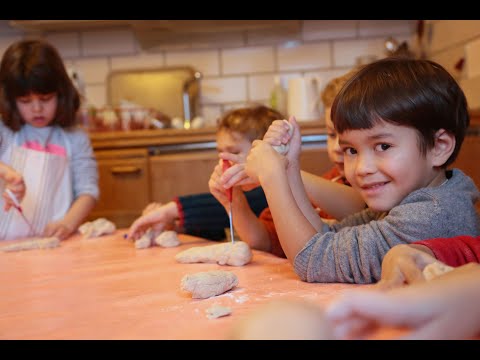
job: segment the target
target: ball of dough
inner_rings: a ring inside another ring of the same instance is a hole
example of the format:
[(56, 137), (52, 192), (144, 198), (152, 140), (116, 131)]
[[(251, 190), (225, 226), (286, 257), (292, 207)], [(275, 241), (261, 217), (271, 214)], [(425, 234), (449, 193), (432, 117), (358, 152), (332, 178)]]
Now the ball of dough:
[[(277, 146), (273, 146), (273, 147), (278, 153), (282, 155), (286, 155), (288, 153), (289, 147), (289, 142), (286, 143), (288, 144), (282, 144)], [(294, 129), (293, 126), (288, 120), (285, 119), (283, 120), (287, 125), (288, 123), (289, 128), (288, 133), (291, 138)]]
[(232, 338), (236, 340), (328, 340), (334, 338), (330, 327), (324, 316), (324, 311), (318, 306), (309, 302), (292, 299), (283, 299), (268, 303), (258, 308), (235, 325), (232, 332)]

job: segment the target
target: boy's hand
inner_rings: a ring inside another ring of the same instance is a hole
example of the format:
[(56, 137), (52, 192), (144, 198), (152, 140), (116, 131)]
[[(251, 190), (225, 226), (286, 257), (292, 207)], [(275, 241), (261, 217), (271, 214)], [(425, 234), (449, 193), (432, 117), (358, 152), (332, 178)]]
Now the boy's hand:
[(381, 280), (375, 285), (378, 289), (385, 290), (417, 282), (421, 282), (425, 281), (423, 270), (426, 266), (437, 261), (432, 252), (426, 246), (411, 244), (412, 245), (402, 244), (391, 248), (384, 257), (382, 263), (382, 269)]
[(222, 173), (219, 181), (222, 186), (226, 189), (235, 186), (242, 186), (243, 191), (249, 191), (245, 189), (250, 187), (250, 190), (258, 186), (259, 184), (248, 176), (245, 171), (245, 164), (246, 160), (244, 155), (223, 152), (219, 154), (220, 159), (229, 160), (232, 164), (232, 166)]
[(61, 240), (63, 240), (69, 237), (75, 230), (75, 229), (63, 219), (61, 220), (49, 223), (45, 228), (43, 234), (43, 236), (48, 237), (56, 237), (60, 239)]
[(174, 201), (171, 201), (159, 207), (154, 207), (151, 211), (147, 212), (144, 210), (145, 215), (143, 215), (134, 221), (130, 227), (127, 235), (127, 239), (132, 239), (134, 240), (138, 238), (149, 228), (153, 227), (155, 231), (162, 231), (169, 226), (172, 225), (179, 215), (177, 205)]
[(247, 161), (245, 165), (245, 169), (246, 173), (254, 182), (261, 183), (260, 178), (265, 177), (275, 176), (275, 175), (279, 169), (285, 169), (288, 164), (288, 160), (273, 149), (271, 145), (265, 141), (261, 140), (255, 140), (252, 145), (252, 147), (247, 157)]
[(229, 205), (227, 194), (227, 190), (224, 186), (221, 180), (223, 174), (222, 159), (220, 159), (218, 164), (215, 167), (210, 177), (208, 184), (210, 192), (226, 209)]
[(287, 157), (289, 166), (298, 163), (301, 150), (301, 138), (300, 129), (295, 117), (291, 116), (288, 122), (285, 120), (276, 120), (270, 125), (263, 139), (266, 142), (275, 147), (288, 144), (288, 152), (284, 155)]

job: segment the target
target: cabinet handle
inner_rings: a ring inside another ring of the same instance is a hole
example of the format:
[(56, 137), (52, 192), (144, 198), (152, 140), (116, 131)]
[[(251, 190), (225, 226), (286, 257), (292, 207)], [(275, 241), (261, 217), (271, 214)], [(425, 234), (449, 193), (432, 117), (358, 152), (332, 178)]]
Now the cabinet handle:
[(114, 174), (133, 174), (141, 172), (141, 170), (139, 167), (135, 166), (116, 166), (111, 168), (111, 173)]

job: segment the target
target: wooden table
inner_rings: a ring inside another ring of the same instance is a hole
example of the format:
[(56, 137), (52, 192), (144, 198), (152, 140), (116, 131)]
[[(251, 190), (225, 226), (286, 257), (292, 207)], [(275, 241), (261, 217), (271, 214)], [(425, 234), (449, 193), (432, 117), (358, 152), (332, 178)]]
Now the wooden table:
[[(252, 262), (242, 267), (221, 266), (216, 264), (182, 264), (175, 262), (174, 255), (192, 246), (211, 245), (215, 242), (180, 234), (181, 246), (173, 248), (154, 247), (147, 249), (135, 249), (133, 243), (122, 238), (125, 231), (121, 230), (112, 235), (91, 239), (82, 239), (77, 235), (61, 243), (60, 248), (24, 251), (0, 254), (0, 339), (228, 339), (233, 324), (259, 305), (283, 297), (295, 297), (307, 299), (323, 305), (346, 289), (351, 289), (362, 285), (308, 283), (300, 281), (288, 261), (263, 252), (255, 251)], [(185, 274), (218, 269), (232, 271), (239, 277), (239, 286), (226, 293), (209, 299), (195, 300), (187, 293), (180, 290), (180, 280)], [(208, 320), (205, 310), (215, 304), (232, 307), (231, 316)], [(389, 337), (383, 332), (380, 337)]]

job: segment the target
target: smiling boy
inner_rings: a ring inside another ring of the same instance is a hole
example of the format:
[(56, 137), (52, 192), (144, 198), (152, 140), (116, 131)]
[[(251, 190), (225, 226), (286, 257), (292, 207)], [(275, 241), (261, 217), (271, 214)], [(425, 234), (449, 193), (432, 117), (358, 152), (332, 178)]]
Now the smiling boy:
[[(300, 176), (299, 159), (301, 145), (299, 127), (294, 117), (289, 120), (295, 129), (289, 137), (287, 124), (280, 121), (272, 123), (263, 141), (255, 141), (247, 159), (245, 171), (252, 180), (260, 182), (265, 192), (282, 247), (300, 279), (310, 282), (342, 282), (371, 283), (380, 279), (382, 258), (393, 245), (412, 242), (428, 238), (479, 234), (480, 224), (474, 205), (480, 194), (471, 179), (458, 169), (446, 170), (458, 155), (469, 123), (466, 99), (458, 84), (444, 68), (432, 61), (401, 58), (387, 58), (370, 64), (358, 71), (345, 85), (336, 97), (332, 107), (332, 116), (344, 155), (345, 176), (355, 190), (360, 193), (368, 208), (330, 225), (320, 219), (309, 202)], [(271, 146), (290, 141), (290, 150), (286, 156), (278, 155)]]

